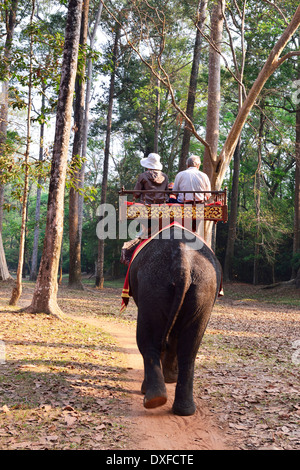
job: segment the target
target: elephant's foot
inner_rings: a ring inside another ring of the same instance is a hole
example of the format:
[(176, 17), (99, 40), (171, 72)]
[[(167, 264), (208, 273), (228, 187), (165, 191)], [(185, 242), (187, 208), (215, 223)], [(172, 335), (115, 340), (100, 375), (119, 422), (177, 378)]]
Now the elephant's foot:
[(195, 406), (194, 402), (190, 403), (179, 403), (175, 401), (174, 401), (172, 409), (173, 413), (177, 415), (184, 416), (189, 416), (194, 414), (196, 410), (196, 406)]
[(148, 398), (144, 397), (144, 406), (146, 409), (150, 409), (159, 407), (164, 405), (167, 401), (167, 397), (165, 396), (158, 396), (151, 399), (146, 399)]
[(176, 383), (177, 381), (178, 376), (178, 372), (174, 370), (165, 369), (164, 367), (163, 371), (164, 379), (165, 383)]
[(144, 381), (142, 385), (142, 389), (141, 390), (144, 395), (145, 395), (143, 404), (146, 409), (150, 409), (160, 407), (158, 406), (163, 406), (167, 401), (167, 394), (166, 389), (162, 389), (161, 391), (157, 390), (155, 390), (151, 392), (150, 390), (146, 390), (145, 381)]

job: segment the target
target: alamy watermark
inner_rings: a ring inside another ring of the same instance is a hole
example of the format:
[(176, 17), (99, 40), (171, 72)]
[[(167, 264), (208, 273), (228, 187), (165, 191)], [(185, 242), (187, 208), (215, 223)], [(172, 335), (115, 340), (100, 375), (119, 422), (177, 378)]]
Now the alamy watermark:
[(0, 340), (0, 364), (5, 364), (6, 362), (6, 349), (5, 342), (2, 340)]
[[(126, 196), (120, 196), (119, 201), (118, 216), (115, 206), (111, 204), (102, 204), (98, 206), (96, 214), (99, 219), (96, 229), (98, 239), (117, 239), (124, 240), (139, 238), (144, 239), (158, 236), (159, 228), (158, 217), (146, 218), (141, 215), (132, 220), (127, 220), (126, 212), (127, 202)], [(172, 236), (176, 239), (181, 239), (184, 237), (185, 241), (188, 245), (188, 248), (198, 250), (203, 247), (203, 243), (200, 238), (194, 235), (195, 227), (193, 227), (191, 218), (187, 218), (183, 221), (182, 216), (177, 219), (173, 217), (169, 217), (165, 216), (161, 221), (161, 226), (164, 230), (159, 237), (161, 239), (171, 239), (170, 225), (173, 220), (178, 222), (179, 226), (174, 231)], [(196, 232), (203, 240), (204, 236), (204, 217), (199, 217), (196, 223)], [(190, 210), (192, 205), (185, 205)], [(182, 223), (183, 225), (186, 230), (182, 230)]]

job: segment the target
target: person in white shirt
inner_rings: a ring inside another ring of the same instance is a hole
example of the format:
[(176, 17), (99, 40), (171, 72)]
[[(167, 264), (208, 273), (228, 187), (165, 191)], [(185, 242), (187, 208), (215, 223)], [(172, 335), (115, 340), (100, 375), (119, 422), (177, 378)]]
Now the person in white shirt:
[[(192, 155), (187, 160), (187, 169), (178, 173), (175, 178), (173, 189), (173, 191), (211, 191), (211, 186), (210, 181), (207, 175), (199, 170), (201, 162), (200, 156)], [(198, 193), (182, 193), (178, 194), (177, 199), (177, 203), (191, 203), (195, 200), (196, 203), (204, 203), (211, 195), (209, 192), (204, 194)]]

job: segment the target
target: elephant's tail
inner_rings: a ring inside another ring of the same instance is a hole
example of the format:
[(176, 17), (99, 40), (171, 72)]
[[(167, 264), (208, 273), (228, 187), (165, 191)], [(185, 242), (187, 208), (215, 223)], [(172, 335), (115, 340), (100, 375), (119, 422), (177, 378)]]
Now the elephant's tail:
[(186, 292), (188, 291), (191, 281), (190, 274), (190, 270), (187, 265), (183, 270), (181, 265), (181, 269), (177, 272), (174, 280), (175, 288), (173, 300), (167, 325), (164, 338), (166, 343), (170, 333), (177, 319), (185, 298)]

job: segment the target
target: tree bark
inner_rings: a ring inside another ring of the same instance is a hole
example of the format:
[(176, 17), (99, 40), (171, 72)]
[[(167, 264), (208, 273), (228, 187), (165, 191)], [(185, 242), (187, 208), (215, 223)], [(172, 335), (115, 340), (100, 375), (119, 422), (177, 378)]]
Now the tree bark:
[[(70, 189), (69, 198), (69, 287), (75, 289), (83, 289), (81, 277), (81, 241), (79, 221), (79, 191), (81, 188), (81, 170), (82, 144), (84, 125), (85, 88), (85, 60), (80, 75), (77, 75), (75, 86), (75, 95), (74, 124), (75, 132), (73, 146), (72, 164), (74, 173), (73, 176), (73, 185)], [(80, 40), (80, 44), (84, 49), (87, 43), (88, 25), (89, 0), (85, 0), (82, 13)]]
[(48, 203), (45, 237), (43, 251), (37, 280), (31, 305), (25, 310), (35, 313), (46, 313), (61, 318), (63, 314), (57, 303), (57, 291), (58, 287), (57, 280), (63, 230), (65, 184), (72, 112), (72, 105), (77, 66), (82, 8), (82, 0), (69, 0), (63, 59), (56, 118), (56, 126), (50, 179)]
[[(201, 54), (202, 42), (202, 38), (201, 31), (203, 30), (206, 17), (207, 0), (200, 0), (197, 11), (196, 36), (194, 48), (193, 61), (190, 78), (187, 104), (186, 109), (186, 115), (193, 121), (195, 100), (196, 96), (197, 86), (197, 81), (198, 77)], [(182, 171), (186, 169), (186, 161), (188, 156), (190, 145), (190, 141), (192, 133), (188, 122), (185, 121), (181, 152), (179, 163), (179, 170), (177, 171)]]
[[(120, 31), (119, 24), (116, 23), (114, 47), (113, 46), (112, 69), (110, 81), (109, 97), (107, 119), (107, 125), (105, 147), (104, 156), (103, 175), (102, 179), (101, 200), (101, 205), (106, 202), (108, 175), (109, 164), (110, 144), (112, 121), (113, 101), (114, 97), (115, 79), (117, 63), (117, 56), (118, 46), (120, 35)], [(95, 286), (99, 289), (103, 289), (104, 279), (104, 240), (99, 238), (98, 247), (98, 255), (96, 269), (96, 279)]]

